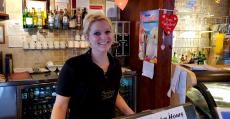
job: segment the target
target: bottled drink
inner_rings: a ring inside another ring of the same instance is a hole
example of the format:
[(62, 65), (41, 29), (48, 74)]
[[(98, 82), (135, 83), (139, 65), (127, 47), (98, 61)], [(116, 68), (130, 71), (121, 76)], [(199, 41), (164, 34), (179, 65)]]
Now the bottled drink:
[(26, 24), (27, 28), (33, 28), (33, 20), (30, 10), (29, 11), (26, 17)]
[(172, 59), (172, 63), (175, 64), (177, 64), (178, 63), (176, 55), (176, 52), (174, 52)]
[(28, 15), (28, 10), (26, 6), (23, 13), (23, 28), (27, 28), (26, 21), (26, 19)]
[(87, 14), (87, 8), (83, 8), (82, 16), (82, 20), (84, 20), (84, 18)]
[(196, 63), (200, 64), (204, 64), (204, 59), (200, 51), (199, 50), (198, 58), (198, 62)]
[(33, 27), (37, 27), (38, 18), (37, 13), (35, 9), (36, 8), (32, 8), (32, 15), (33, 23)]
[(60, 25), (61, 27), (60, 22), (60, 18), (59, 14), (57, 10), (55, 10), (54, 21), (54, 28), (56, 29), (60, 29)]
[(185, 63), (185, 59), (183, 53), (180, 59), (180, 63), (184, 64)]
[(62, 21), (63, 25), (63, 29), (65, 30), (68, 29), (69, 25), (69, 18), (67, 14), (67, 9), (65, 9), (64, 12)]
[(47, 12), (46, 11), (42, 11), (42, 26), (43, 28), (47, 28), (48, 24), (47, 16)]
[(76, 20), (77, 30), (81, 30), (82, 18), (82, 14), (80, 8), (78, 8), (76, 15)]
[(73, 29), (76, 28), (76, 10), (74, 10), (74, 12), (71, 18), (70, 19), (69, 24), (69, 28)]
[(54, 28), (54, 16), (52, 12), (53, 11), (50, 11), (48, 17), (48, 28), (51, 30), (55, 29)]
[(38, 18), (37, 22), (37, 26), (40, 30), (42, 28), (43, 24), (43, 20), (42, 15), (41, 8), (39, 8), (37, 14), (37, 18)]

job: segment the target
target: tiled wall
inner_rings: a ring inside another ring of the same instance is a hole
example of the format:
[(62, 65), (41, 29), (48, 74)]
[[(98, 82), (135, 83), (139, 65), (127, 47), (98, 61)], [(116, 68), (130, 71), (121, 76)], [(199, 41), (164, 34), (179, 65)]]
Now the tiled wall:
[[(11, 48), (9, 46), (9, 40), (14, 40), (18, 42), (19, 42), (23, 40), (27, 40), (31, 39), (32, 36), (27, 32), (26, 33), (22, 27), (22, 0), (6, 0), (6, 13), (8, 13), (10, 18), (9, 20), (1, 21), (0, 20), (0, 24), (4, 24), (5, 26), (5, 42), (4, 44), (0, 44), (0, 51), (3, 51), (3, 56), (7, 53), (11, 53), (13, 56), (13, 60), (14, 68), (24, 68), (33, 67), (34, 65), (42, 67), (46, 67), (45, 66), (48, 61), (52, 61), (56, 64), (63, 64), (66, 60), (67, 59), (73, 56), (78, 55), (85, 51), (87, 49), (72, 49), (68, 48), (64, 49), (53, 49), (47, 50), (49, 49), (43, 50), (26, 50), (21, 47)], [(62, 41), (60, 40), (66, 41), (75, 39), (74, 38), (75, 34), (69, 31), (58, 31), (62, 33), (54, 32), (56, 33), (47, 32), (48, 34), (44, 37), (48, 40), (57, 40)], [(37, 33), (37, 38), (43, 38), (43, 36), (38, 34)]]

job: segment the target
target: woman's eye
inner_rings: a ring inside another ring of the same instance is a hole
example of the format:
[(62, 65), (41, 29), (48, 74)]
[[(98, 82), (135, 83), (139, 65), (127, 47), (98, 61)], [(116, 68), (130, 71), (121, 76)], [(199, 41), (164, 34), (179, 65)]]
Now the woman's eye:
[(104, 32), (107, 34), (110, 34), (112, 32), (108, 30), (109, 31)]
[(102, 34), (100, 32), (96, 32), (95, 31), (94, 35), (98, 36)]

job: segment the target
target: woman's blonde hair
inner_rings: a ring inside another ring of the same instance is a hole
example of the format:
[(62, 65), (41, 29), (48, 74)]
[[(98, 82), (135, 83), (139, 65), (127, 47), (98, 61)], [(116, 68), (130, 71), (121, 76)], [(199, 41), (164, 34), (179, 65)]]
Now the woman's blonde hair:
[(92, 24), (93, 23), (97, 21), (105, 21), (109, 24), (111, 29), (112, 29), (112, 23), (110, 19), (109, 19), (104, 15), (100, 13), (96, 13), (98, 14), (89, 14), (86, 16), (85, 17), (83, 21), (83, 33), (84, 35), (88, 35), (90, 28)]

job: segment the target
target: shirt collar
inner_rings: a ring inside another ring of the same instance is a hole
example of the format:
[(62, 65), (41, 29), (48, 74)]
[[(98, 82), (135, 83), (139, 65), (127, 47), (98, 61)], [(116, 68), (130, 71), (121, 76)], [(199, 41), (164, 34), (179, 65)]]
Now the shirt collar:
[[(93, 63), (92, 56), (91, 58), (92, 51), (91, 47), (85, 54), (87, 58), (88, 58), (90, 63)], [(107, 53), (107, 55), (109, 59), (110, 66), (114, 64), (115, 63), (114, 58), (110, 53)]]

